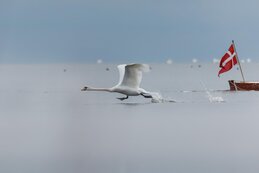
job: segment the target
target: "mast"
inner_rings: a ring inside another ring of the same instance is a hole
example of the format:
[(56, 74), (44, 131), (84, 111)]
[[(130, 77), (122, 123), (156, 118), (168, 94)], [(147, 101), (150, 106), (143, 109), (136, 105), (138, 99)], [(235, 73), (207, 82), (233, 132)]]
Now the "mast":
[(245, 80), (242, 69), (238, 56), (237, 52), (235, 47), (234, 40), (232, 40), (233, 48), (234, 46), (234, 51), (236, 54), (237, 61), (239, 65), (241, 74), (242, 76), (243, 82), (245, 82)]

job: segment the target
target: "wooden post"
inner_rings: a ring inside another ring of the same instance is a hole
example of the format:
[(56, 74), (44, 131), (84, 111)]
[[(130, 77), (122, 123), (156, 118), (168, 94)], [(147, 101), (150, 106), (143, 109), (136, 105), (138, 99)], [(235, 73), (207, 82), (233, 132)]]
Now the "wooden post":
[(234, 46), (234, 51), (236, 54), (237, 61), (239, 65), (241, 74), (243, 79), (243, 82), (245, 82), (245, 80), (242, 69), (238, 56), (237, 52), (235, 47), (234, 40), (232, 40), (233, 48)]

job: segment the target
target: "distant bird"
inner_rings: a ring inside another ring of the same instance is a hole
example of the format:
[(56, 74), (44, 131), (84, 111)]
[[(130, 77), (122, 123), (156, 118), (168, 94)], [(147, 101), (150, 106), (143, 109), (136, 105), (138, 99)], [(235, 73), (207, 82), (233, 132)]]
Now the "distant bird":
[(142, 72), (148, 72), (150, 69), (149, 65), (145, 64), (121, 64), (123, 65), (118, 65), (119, 73), (119, 82), (116, 86), (109, 88), (95, 88), (87, 86), (86, 86), (80, 90), (83, 91), (100, 91), (115, 92), (120, 93), (126, 95), (126, 97), (118, 98), (116, 98), (122, 101), (129, 98), (127, 97), (130, 96), (136, 96), (141, 95), (146, 98), (153, 98), (150, 92), (147, 91), (139, 87), (142, 79)]

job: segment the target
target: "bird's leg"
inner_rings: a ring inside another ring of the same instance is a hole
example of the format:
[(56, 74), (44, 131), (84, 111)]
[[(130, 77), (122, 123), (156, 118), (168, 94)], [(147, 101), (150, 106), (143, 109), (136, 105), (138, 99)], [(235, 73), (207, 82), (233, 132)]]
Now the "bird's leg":
[(144, 93), (141, 93), (142, 96), (146, 98), (153, 98), (152, 95)]
[(122, 101), (126, 99), (128, 99), (128, 94), (126, 97), (118, 98), (116, 98)]

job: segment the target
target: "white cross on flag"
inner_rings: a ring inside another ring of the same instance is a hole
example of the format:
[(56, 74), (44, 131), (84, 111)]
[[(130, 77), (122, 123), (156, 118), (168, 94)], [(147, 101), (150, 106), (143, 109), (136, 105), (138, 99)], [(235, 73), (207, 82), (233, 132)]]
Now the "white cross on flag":
[(234, 46), (232, 43), (231, 45), (228, 50), (228, 51), (221, 59), (219, 66), (221, 68), (218, 74), (219, 77), (221, 75), (219, 74), (229, 71), (231, 69), (232, 69), (233, 66), (237, 64), (237, 56), (235, 51)]

